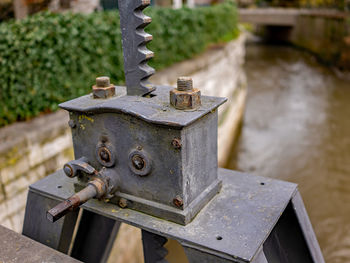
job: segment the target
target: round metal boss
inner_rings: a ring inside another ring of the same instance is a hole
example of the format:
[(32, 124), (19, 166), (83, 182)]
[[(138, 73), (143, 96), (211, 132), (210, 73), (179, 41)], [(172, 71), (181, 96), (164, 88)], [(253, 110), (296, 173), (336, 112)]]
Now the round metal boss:
[(150, 160), (144, 152), (138, 151), (134, 151), (130, 153), (129, 158), (129, 167), (133, 173), (134, 173), (140, 176), (145, 176), (150, 173), (152, 165)]
[(114, 152), (111, 145), (108, 145), (101, 143), (97, 145), (96, 150), (96, 157), (100, 164), (106, 167), (111, 167), (115, 165), (116, 160)]

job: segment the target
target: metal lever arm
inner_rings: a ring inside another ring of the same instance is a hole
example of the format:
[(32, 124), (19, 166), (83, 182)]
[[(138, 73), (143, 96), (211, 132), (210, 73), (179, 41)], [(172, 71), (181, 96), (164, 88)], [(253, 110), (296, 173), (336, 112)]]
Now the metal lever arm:
[(47, 212), (47, 219), (52, 222), (56, 221), (65, 215), (69, 212), (74, 210), (78, 207), (83, 204), (87, 201), (93, 198), (99, 198), (103, 196), (107, 191), (107, 187), (105, 182), (98, 178), (94, 178), (94, 179), (90, 181), (86, 187), (80, 191), (54, 207)]
[(81, 171), (91, 175), (92, 174), (96, 174), (98, 173), (96, 169), (90, 165), (89, 165), (86, 157), (81, 157), (81, 158), (69, 162), (64, 165), (63, 169), (65, 173), (67, 176), (72, 178), (76, 176), (77, 176), (78, 171)]

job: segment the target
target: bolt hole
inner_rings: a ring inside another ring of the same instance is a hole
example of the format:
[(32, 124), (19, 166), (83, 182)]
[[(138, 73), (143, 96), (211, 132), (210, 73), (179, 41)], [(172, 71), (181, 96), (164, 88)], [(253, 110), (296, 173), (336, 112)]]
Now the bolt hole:
[(220, 236), (217, 236), (216, 238), (217, 240), (221, 240), (224, 239)]
[(260, 185), (265, 185), (265, 183), (263, 182), (261, 182)]
[(59, 188), (59, 189), (63, 187), (60, 185), (58, 185), (57, 188)]

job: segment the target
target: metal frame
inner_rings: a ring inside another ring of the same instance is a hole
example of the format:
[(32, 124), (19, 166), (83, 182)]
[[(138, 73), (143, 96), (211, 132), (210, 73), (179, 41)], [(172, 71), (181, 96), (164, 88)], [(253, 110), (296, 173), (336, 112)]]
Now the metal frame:
[[(220, 193), (211, 200), (194, 219), (191, 223), (185, 226), (158, 218), (127, 208), (122, 209), (113, 204), (90, 200), (82, 206), (84, 210), (78, 229), (76, 240), (73, 246), (73, 257), (86, 262), (105, 262), (111, 246), (106, 244), (110, 244), (115, 240), (119, 223), (123, 222), (141, 228), (143, 238), (145, 263), (166, 262), (164, 258), (167, 252), (163, 247), (168, 237), (177, 240), (183, 247), (190, 263), (217, 262), (251, 262), (255, 263), (278, 262), (306, 262), (323, 263), (324, 260), (296, 185), (291, 183), (245, 174), (219, 168), (219, 177), (223, 182), (223, 187)], [(66, 252), (71, 242), (68, 237), (67, 232), (72, 233), (75, 226), (76, 213), (70, 213), (53, 225), (46, 220), (46, 211), (53, 203), (61, 201), (74, 193), (74, 188), (70, 178), (64, 178), (63, 171), (59, 171), (30, 186), (24, 225), (23, 234), (56, 249)], [(84, 236), (86, 226), (89, 230), (88, 237)], [(106, 228), (100, 227), (104, 220)]]

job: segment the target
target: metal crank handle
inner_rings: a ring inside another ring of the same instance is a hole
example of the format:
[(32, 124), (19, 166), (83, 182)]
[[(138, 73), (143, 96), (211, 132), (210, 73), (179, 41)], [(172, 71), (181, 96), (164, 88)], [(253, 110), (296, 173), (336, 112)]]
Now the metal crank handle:
[(74, 210), (89, 200), (96, 197), (97, 198), (102, 197), (107, 191), (107, 186), (102, 180), (98, 178), (94, 178), (94, 179), (90, 181), (86, 187), (77, 193), (73, 195), (64, 201), (60, 203), (53, 208), (48, 211), (47, 212), (46, 216), (49, 221), (54, 222), (61, 218), (69, 212)]

